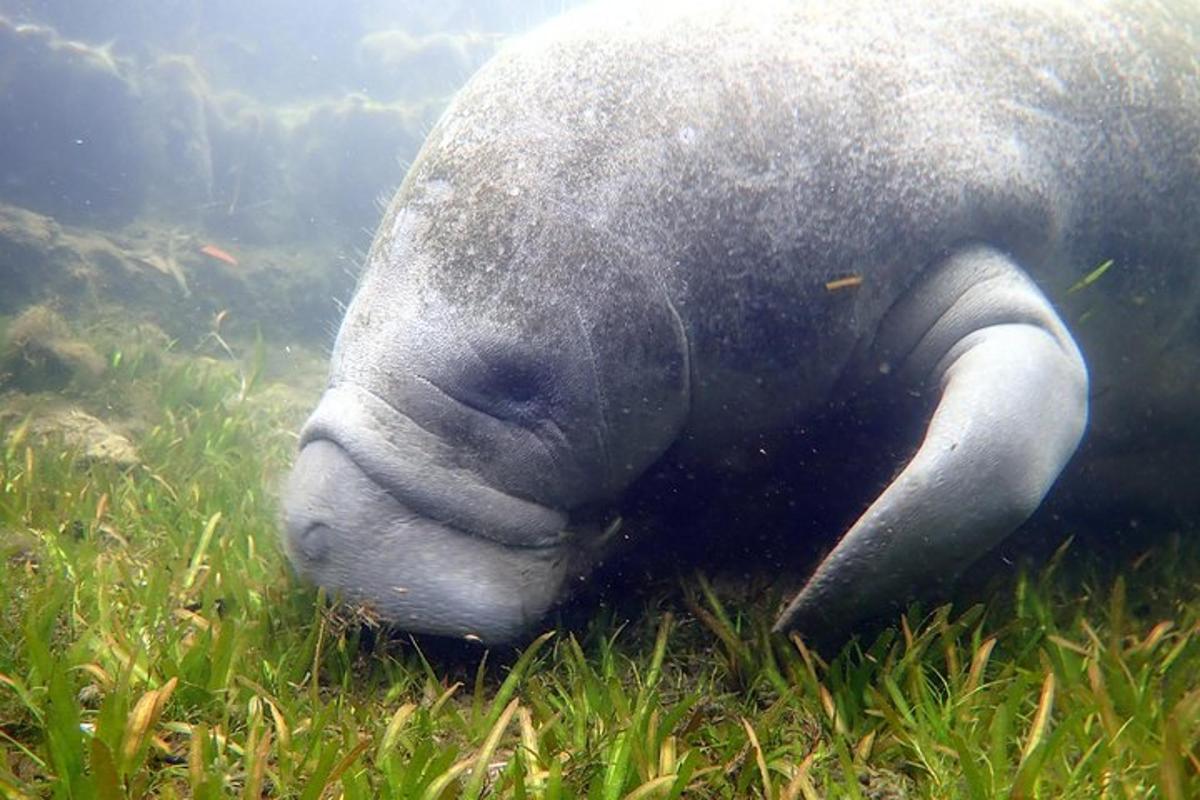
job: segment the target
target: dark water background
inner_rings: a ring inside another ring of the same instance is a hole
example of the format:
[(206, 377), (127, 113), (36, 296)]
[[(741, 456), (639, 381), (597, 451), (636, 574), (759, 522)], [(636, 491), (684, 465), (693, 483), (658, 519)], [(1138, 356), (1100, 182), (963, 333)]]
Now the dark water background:
[[(0, 204), (32, 211), (62, 225), (153, 239), (167, 230), (224, 248), (261, 247), (261, 257), (237, 260), (250, 274), (290, 247), (293, 303), (254, 308), (264, 324), (279, 322), (293, 335), (326, 336), (339, 311), (332, 298), (346, 296), (379, 214), (378, 201), (392, 191), (450, 96), (506, 37), (535, 25), (570, 4), (543, 0), (493, 0), (489, 2), (258, 2), (182, 0), (135, 2), (3, 0), (0, 11)], [(12, 313), (43, 294), (70, 294), (70, 287), (37, 285), (27, 259), (0, 259), (0, 313)], [(192, 303), (198, 313), (238, 304), (237, 293), (280, 292), (272, 281), (247, 280), (239, 287), (224, 287), (221, 302)], [(174, 255), (184, 275), (214, 265)], [(160, 243), (124, 242), (117, 249), (167, 249)], [(130, 303), (145, 293), (137, 289), (123, 299)], [(33, 222), (9, 220), (10, 226), (29, 228)]]

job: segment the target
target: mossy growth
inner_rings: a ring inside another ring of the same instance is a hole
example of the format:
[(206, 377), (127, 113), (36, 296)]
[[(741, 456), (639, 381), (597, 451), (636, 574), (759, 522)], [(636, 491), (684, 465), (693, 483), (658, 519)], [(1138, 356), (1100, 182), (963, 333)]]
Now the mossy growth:
[(0, 376), (5, 384), (28, 392), (60, 390), (72, 386), (79, 388), (94, 386), (100, 379), (106, 368), (105, 361), (90, 344), (75, 337), (66, 321), (46, 305), (32, 305), (5, 325), (0, 353)]

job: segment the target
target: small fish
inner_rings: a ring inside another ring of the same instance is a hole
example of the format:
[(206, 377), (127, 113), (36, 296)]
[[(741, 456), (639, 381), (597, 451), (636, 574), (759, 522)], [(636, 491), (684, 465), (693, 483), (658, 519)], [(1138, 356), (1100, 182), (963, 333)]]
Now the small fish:
[(239, 263), (235, 257), (228, 252), (217, 246), (212, 244), (205, 244), (199, 248), (199, 252), (216, 260), (221, 261), (232, 266), (237, 266)]
[(833, 291), (860, 286), (863, 282), (863, 277), (860, 275), (851, 275), (830, 280), (825, 283), (825, 288), (829, 291)]

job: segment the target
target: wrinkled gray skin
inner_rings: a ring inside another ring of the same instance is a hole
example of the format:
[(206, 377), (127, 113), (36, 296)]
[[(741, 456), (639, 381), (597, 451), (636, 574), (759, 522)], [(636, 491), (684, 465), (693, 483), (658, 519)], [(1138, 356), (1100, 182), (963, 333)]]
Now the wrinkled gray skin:
[[(839, 632), (927, 584), (952, 576), (1018, 526), (1040, 503), (1080, 441), (1088, 416), (1088, 375), (1081, 353), (1050, 301), (1106, 257), (1138, 265), (1157, 310), (1149, 332), (1165, 335), (1195, 312), (1200, 219), (1200, 6), (1190, 2), (881, 2), (720, 7), (686, 2), (675, 10), (591, 9), (571, 13), (513, 43), (471, 80), (436, 126), (385, 216), (335, 346), (329, 388), (306, 426), (286, 497), (287, 551), (302, 576), (369, 604), (403, 629), (499, 642), (523, 636), (607, 548), (601, 514), (670, 447), (684, 459), (713, 459), (810, 419), (839, 395), (869, 386), (939, 397), (916, 455), (843, 537), (780, 618), (778, 628)], [(827, 280), (859, 276), (859, 286), (829, 290)]]

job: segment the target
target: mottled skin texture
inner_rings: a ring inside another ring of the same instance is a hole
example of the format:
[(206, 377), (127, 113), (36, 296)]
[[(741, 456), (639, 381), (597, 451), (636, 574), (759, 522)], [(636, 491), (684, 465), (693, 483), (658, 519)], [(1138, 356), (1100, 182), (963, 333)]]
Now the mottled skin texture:
[[(695, 2), (649, 13), (629, 5), (571, 13), (509, 46), (462, 90), (431, 134), (382, 223), (335, 347), (329, 389), (307, 427), (286, 499), (288, 552), (302, 575), (374, 606), (404, 629), (501, 641), (523, 635), (604, 550), (602, 515), (670, 447), (680, 459), (710, 460), (748, 444), (773, 446), (777, 434), (817, 414), (840, 394), (869, 386), (939, 396), (923, 443), (910, 463), (843, 539), (780, 620), (780, 627), (843, 630), (930, 582), (952, 575), (1017, 526), (1038, 505), (1080, 440), (1087, 416), (1087, 371), (1071, 336), (1048, 300), (1106, 257), (1149, 266), (1143, 290), (1162, 305), (1151, 327), (1194, 319), (1200, 212), (1200, 13), (1194, 4), (1037, 2), (887, 2), (711, 5)], [(851, 275), (862, 285), (830, 291), (826, 281)]]

